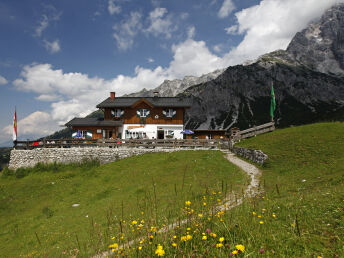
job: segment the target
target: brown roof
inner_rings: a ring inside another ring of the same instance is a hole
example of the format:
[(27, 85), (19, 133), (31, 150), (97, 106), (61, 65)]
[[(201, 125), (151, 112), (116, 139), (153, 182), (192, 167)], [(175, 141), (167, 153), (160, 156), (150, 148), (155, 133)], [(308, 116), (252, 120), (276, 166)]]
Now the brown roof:
[(147, 101), (153, 105), (151, 106), (158, 107), (171, 107), (169, 108), (178, 107), (186, 107), (186, 108), (191, 106), (191, 103), (189, 98), (170, 97), (116, 97), (115, 99), (111, 99), (110, 97), (105, 100), (96, 106), (98, 108), (113, 108), (130, 107), (134, 104), (140, 100), (144, 100)]

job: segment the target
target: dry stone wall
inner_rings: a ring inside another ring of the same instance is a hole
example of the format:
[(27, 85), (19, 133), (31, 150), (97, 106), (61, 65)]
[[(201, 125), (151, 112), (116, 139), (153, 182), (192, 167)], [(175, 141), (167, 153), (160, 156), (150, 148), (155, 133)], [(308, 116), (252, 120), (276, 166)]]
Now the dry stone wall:
[(10, 169), (17, 169), (23, 167), (32, 167), (39, 163), (74, 163), (81, 162), (85, 160), (97, 160), (104, 164), (118, 160), (136, 155), (140, 155), (145, 153), (160, 152), (172, 152), (180, 149), (167, 149), (157, 148), (153, 149), (141, 148), (119, 148), (97, 147), (85, 147), (83, 148), (39, 148), (31, 150), (12, 150), (11, 152), (9, 166)]
[(233, 147), (232, 146), (231, 151), (237, 155), (245, 158), (249, 160), (262, 165), (267, 160), (268, 156), (260, 150), (253, 150), (245, 148), (239, 147)]

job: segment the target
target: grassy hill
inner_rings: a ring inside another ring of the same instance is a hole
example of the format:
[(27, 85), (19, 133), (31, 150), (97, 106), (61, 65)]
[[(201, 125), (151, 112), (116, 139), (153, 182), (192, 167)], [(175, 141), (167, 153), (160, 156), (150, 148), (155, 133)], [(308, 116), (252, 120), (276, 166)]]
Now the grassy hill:
[[(240, 171), (225, 160), (219, 152), (188, 152), (149, 154), (101, 166), (92, 165), (76, 166), (51, 166), (40, 171), (40, 166), (34, 169), (27, 175), (23, 171), (13, 175), (6, 170), (0, 181), (0, 251), (9, 256), (27, 255), (32, 256), (87, 256), (94, 252), (106, 250), (107, 244), (114, 251), (113, 256), (150, 257), (162, 255), (170, 257), (226, 257), (230, 256), (247, 257), (258, 257), (262, 255), (269, 257), (344, 257), (344, 218), (344, 123), (320, 123), (280, 130), (243, 141), (238, 145), (264, 151), (269, 157), (268, 161), (262, 168), (261, 195), (244, 201), (241, 205), (228, 212), (216, 210), (216, 205), (223, 203), (225, 195), (233, 189), (237, 192), (234, 201), (239, 197), (248, 180)], [(168, 232), (158, 232), (160, 228), (173, 222), (176, 227)], [(133, 239), (138, 239), (128, 248), (119, 248)], [(178, 223), (184, 219), (188, 222), (184, 225)], [(79, 203), (78, 207), (71, 206)]]
[(145, 233), (149, 236), (143, 241), (134, 243), (131, 249), (118, 249), (117, 245), (124, 244), (120, 234), (113, 237), (113, 244), (109, 247), (114, 251), (114, 255), (144, 256), (165, 255), (169, 257), (226, 257), (230, 256), (247, 257), (258, 257), (262, 256), (271, 257), (344, 257), (344, 248), (343, 244), (344, 234), (344, 123), (321, 123), (280, 130), (243, 141), (238, 145), (262, 150), (269, 155), (269, 160), (261, 169), (263, 173), (261, 180), (262, 195), (248, 199), (228, 212), (224, 212), (211, 208), (210, 213), (199, 207), (200, 203), (213, 201), (222, 202), (222, 198), (216, 195), (200, 197), (191, 203), (195, 215), (191, 214), (189, 206), (181, 207), (180, 214), (189, 214), (187, 225), (182, 226), (165, 233), (156, 234), (148, 229)]
[[(265, 253), (288, 257), (344, 257), (344, 251), (344, 146), (344, 123), (320, 123), (311, 125), (289, 128), (242, 141), (239, 145), (245, 147), (263, 150), (269, 157), (268, 163), (263, 167), (262, 184), (266, 192), (265, 199), (249, 200), (246, 205), (235, 211), (239, 214), (245, 212), (252, 215), (248, 220), (254, 220), (247, 223), (247, 229), (253, 232), (247, 240), (256, 252), (260, 248), (265, 248)], [(263, 231), (256, 231), (254, 225), (258, 220), (265, 222)], [(271, 214), (275, 214), (276, 218), (272, 219)], [(259, 213), (263, 218), (257, 219)], [(253, 210), (257, 214), (253, 217)]]
[(130, 221), (136, 220), (146, 228), (159, 227), (170, 222), (179, 217), (179, 208), (188, 200), (192, 201), (215, 191), (220, 197), (231, 190), (240, 192), (247, 182), (247, 177), (236, 167), (225, 160), (222, 153), (214, 151), (181, 151), (173, 153), (162, 153), (148, 154), (121, 160), (113, 163), (99, 166), (95, 163), (88, 163), (81, 165), (56, 165), (45, 166), (39, 165), (32, 169), (12, 171), (5, 170), (0, 179), (0, 257), (15, 257), (24, 256), (33, 257), (88, 256), (98, 251), (106, 249), (113, 236), (126, 232), (125, 241), (132, 239), (136, 236), (137, 232), (132, 232)]

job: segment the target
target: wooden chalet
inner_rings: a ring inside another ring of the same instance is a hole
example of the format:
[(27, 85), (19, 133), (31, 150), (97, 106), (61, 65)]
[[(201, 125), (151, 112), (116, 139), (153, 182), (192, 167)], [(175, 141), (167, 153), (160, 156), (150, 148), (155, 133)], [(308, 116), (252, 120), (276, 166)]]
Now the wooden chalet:
[(78, 133), (80, 137), (98, 139), (102, 138), (141, 139), (183, 139), (184, 119), (185, 109), (190, 107), (190, 102), (188, 98), (170, 97), (159, 97), (157, 93), (152, 97), (116, 97), (114, 92), (110, 92), (110, 97), (105, 100), (96, 106), (104, 112), (104, 118), (74, 118), (64, 125), (74, 130), (73, 137)]

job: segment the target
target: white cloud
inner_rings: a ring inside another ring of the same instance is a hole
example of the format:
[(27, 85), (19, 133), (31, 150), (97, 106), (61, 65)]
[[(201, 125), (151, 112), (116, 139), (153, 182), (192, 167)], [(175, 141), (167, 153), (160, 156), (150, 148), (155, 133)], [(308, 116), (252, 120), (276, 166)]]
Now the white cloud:
[(169, 68), (167, 70), (168, 74), (169, 74), (175, 78), (180, 78), (186, 75), (192, 75), (199, 76), (205, 73), (207, 73), (222, 67), (222, 60), (217, 56), (211, 53), (206, 45), (205, 41), (195, 41), (192, 39), (188, 39), (180, 44), (171, 46), (174, 53), (173, 59), (170, 64)]
[[(28, 138), (33, 139), (39, 138), (39, 137), (51, 134), (58, 129), (56, 122), (52, 119), (50, 114), (45, 112), (37, 111), (32, 113), (26, 117), (18, 121), (18, 126), (17, 124), (18, 132), (18, 139), (24, 140)], [(12, 125), (8, 125), (2, 129), (2, 134), (0, 139), (2, 142), (7, 140), (12, 139), (12, 135), (13, 127)]]
[(111, 15), (117, 14), (121, 12), (121, 8), (120, 6), (116, 4), (116, 0), (109, 0), (108, 3), (108, 10)]
[(8, 82), (5, 77), (4, 77), (0, 75), (0, 85), (4, 85), (8, 83)]
[(233, 35), (237, 34), (238, 26), (239, 25), (233, 25), (227, 28), (225, 28), (225, 30), (227, 34), (231, 34)]
[(147, 60), (149, 63), (153, 63), (154, 61), (154, 59), (152, 58), (147, 58)]
[(43, 31), (48, 27), (49, 23), (48, 19), (46, 15), (42, 15), (42, 18), (35, 30), (35, 35), (39, 37), (40, 37)]
[(238, 33), (244, 34), (244, 40), (224, 57), (225, 63), (231, 65), (241, 63), (246, 60), (254, 59), (263, 54), (279, 49), (285, 49), (288, 45), (295, 34), (305, 28), (309, 23), (323, 14), (325, 10), (329, 8), (336, 3), (343, 2), (343, 0), (273, 0), (262, 0), (259, 4), (240, 11), (235, 14), (237, 18), (238, 26)]
[(194, 26), (190, 26), (187, 31), (187, 34), (188, 38), (193, 38), (195, 34), (195, 27)]
[(218, 44), (213, 46), (213, 50), (218, 53), (220, 53), (222, 51), (223, 45), (222, 44)]
[(139, 31), (141, 30), (142, 26), (141, 17), (142, 19), (142, 14), (139, 12), (131, 12), (129, 17), (121, 23), (113, 26), (114, 31), (113, 36), (116, 40), (118, 49), (125, 51), (125, 50), (129, 49), (133, 46), (134, 42), (134, 38)]
[(53, 54), (59, 52), (61, 50), (60, 47), (59, 41), (57, 38), (57, 40), (50, 42), (46, 40), (42, 41), (44, 42), (44, 45), (47, 50), (48, 51)]
[(51, 5), (47, 5), (46, 7), (45, 5), (45, 12), (46, 13), (42, 14), (40, 21), (39, 20), (38, 24), (35, 29), (35, 36), (40, 37), (41, 37), (42, 33), (47, 29), (51, 22), (58, 21), (60, 18), (62, 14), (62, 12), (58, 12), (55, 7)]
[(218, 13), (218, 17), (223, 18), (227, 17), (235, 8), (235, 6), (232, 0), (224, 0), (222, 5)]
[(167, 15), (167, 9), (158, 7), (151, 11), (148, 19), (150, 24), (148, 28), (144, 30), (146, 31), (145, 32), (149, 34), (150, 33), (154, 35), (155, 36), (163, 35), (167, 38), (171, 38), (171, 33), (176, 30), (176, 29), (175, 25), (174, 27), (172, 21), (172, 16), (171, 15)]

